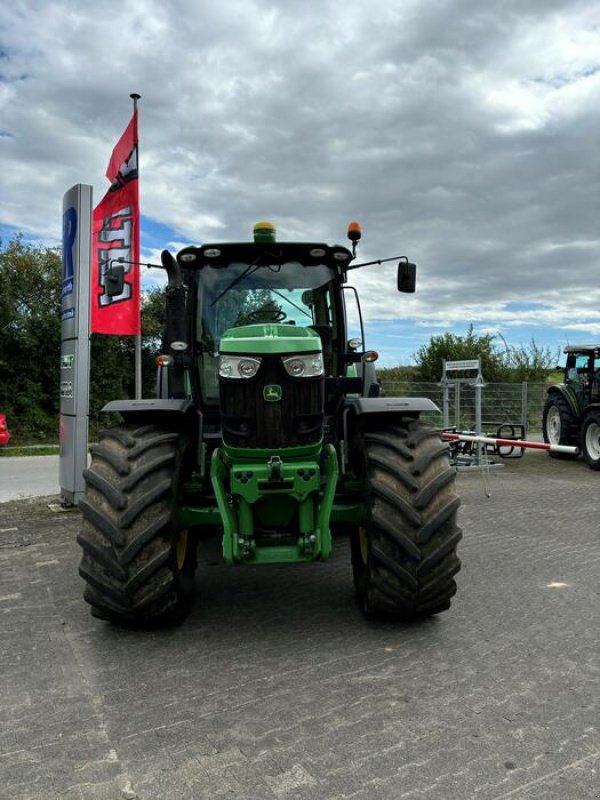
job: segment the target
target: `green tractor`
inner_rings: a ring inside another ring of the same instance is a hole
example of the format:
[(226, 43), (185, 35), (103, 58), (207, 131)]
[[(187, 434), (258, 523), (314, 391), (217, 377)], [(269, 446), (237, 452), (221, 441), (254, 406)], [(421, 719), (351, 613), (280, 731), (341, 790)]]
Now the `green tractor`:
[[(174, 257), (165, 250), (161, 258), (169, 280), (166, 292), (167, 320), (155, 399), (108, 402), (103, 411), (119, 413), (123, 423), (105, 429), (92, 447), (82, 511), (80, 574), (86, 582), (85, 597), (95, 616), (125, 625), (150, 626), (180, 622), (191, 609), (199, 539), (220, 535), (224, 562), (233, 565), (295, 564), (329, 559), (336, 535), (349, 535), (355, 589), (364, 614), (413, 620), (449, 609), (460, 564), (455, 550), (462, 535), (455, 521), (459, 504), (448, 449), (437, 430), (420, 420), (420, 414), (438, 410), (428, 398), (383, 398), (375, 373), (376, 352), (364, 350), (364, 336), (350, 339), (345, 297), (354, 297), (361, 333), (362, 319), (355, 290), (346, 284), (349, 271), (377, 263), (353, 264), (361, 228), (354, 222), (347, 231), (353, 248), (317, 243), (277, 242), (271, 223), (258, 223), (251, 242), (188, 246)], [(414, 292), (416, 267), (402, 257), (398, 266), (398, 291)]]
[[(575, 345), (566, 347), (564, 351), (567, 355), (564, 371), (564, 382), (549, 388), (543, 414), (543, 436), (546, 443), (578, 447), (588, 465), (595, 470), (600, 470), (600, 345)], [(577, 457), (550, 451), (551, 456), (558, 458)]]

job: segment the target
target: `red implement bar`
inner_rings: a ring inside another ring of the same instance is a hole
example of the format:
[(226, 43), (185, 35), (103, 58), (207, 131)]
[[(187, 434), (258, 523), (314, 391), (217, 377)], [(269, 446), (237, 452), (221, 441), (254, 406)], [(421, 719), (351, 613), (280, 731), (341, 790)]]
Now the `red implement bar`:
[(579, 453), (579, 448), (571, 446), (550, 444), (513, 439), (507, 439), (445, 432), (441, 432), (442, 439), (449, 440), (454, 440), (486, 444), (491, 444), (497, 446), (506, 446), (520, 448), (538, 449), (555, 452), (567, 453), (575, 455)]

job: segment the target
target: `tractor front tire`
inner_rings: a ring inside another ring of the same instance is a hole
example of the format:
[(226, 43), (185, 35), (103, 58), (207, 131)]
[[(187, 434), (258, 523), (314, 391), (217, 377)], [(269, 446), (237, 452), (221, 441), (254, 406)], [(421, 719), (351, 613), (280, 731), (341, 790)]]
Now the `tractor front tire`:
[[(565, 398), (557, 393), (553, 393), (546, 401), (543, 411), (543, 438), (545, 443), (555, 445), (577, 446), (578, 440), (578, 427), (577, 420)], [(557, 459), (569, 459), (577, 458), (575, 454), (548, 451), (550, 456)]]
[(196, 561), (196, 550), (186, 530), (180, 530), (176, 523), (176, 510), (179, 488), (189, 450), (186, 436), (155, 424), (141, 426), (126, 424), (101, 431), (98, 443), (90, 448), (92, 458), (90, 467), (84, 473), (86, 485), (85, 498), (79, 503), (84, 523), (77, 540), (83, 550), (79, 571), (86, 584), (84, 598), (90, 605), (94, 616), (128, 626), (150, 627), (180, 623), (192, 607)]
[(584, 418), (582, 428), (581, 438), (582, 450), (582, 454), (585, 461), (591, 469), (600, 470), (600, 410), (596, 409), (588, 412)]
[(454, 577), (461, 567), (456, 548), (463, 534), (455, 521), (460, 502), (455, 491), (455, 470), (450, 466), (448, 446), (432, 427), (418, 420), (407, 418), (400, 423), (364, 432), (355, 444), (362, 452), (359, 468), (368, 506), (367, 524), (352, 533), (352, 559), (355, 587), (360, 604), (367, 616), (394, 617), (409, 621), (429, 616), (448, 609), (456, 589)]

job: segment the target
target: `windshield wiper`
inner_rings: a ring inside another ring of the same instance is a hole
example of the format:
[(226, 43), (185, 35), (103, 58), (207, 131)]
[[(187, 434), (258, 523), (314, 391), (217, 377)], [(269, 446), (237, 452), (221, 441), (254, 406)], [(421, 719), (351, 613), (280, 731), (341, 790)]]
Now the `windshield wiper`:
[(300, 306), (280, 292), (274, 288), (270, 288), (270, 292), (274, 293), (308, 317), (312, 322), (312, 315)]
[(242, 273), (232, 280), (228, 286), (209, 304), (212, 308), (220, 299), (240, 282), (243, 278), (259, 269), (261, 265), (257, 263), (259, 259), (258, 258), (246, 267), (246, 268)]

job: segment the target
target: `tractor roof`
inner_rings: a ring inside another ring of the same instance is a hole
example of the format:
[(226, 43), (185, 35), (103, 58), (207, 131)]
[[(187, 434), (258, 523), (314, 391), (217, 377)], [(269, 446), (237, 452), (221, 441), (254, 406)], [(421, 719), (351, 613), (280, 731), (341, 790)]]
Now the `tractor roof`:
[(308, 266), (322, 264), (344, 269), (353, 260), (352, 252), (342, 245), (330, 245), (322, 243), (292, 242), (245, 242), (241, 243), (218, 243), (186, 247), (177, 254), (177, 260), (183, 268), (194, 269), (201, 268), (208, 265), (225, 267), (233, 262), (275, 264), (283, 264), (291, 262), (299, 262)]
[(600, 352), (600, 344), (580, 344), (576, 345), (569, 345), (564, 348), (564, 353), (577, 353), (588, 354), (593, 353), (597, 356)]

